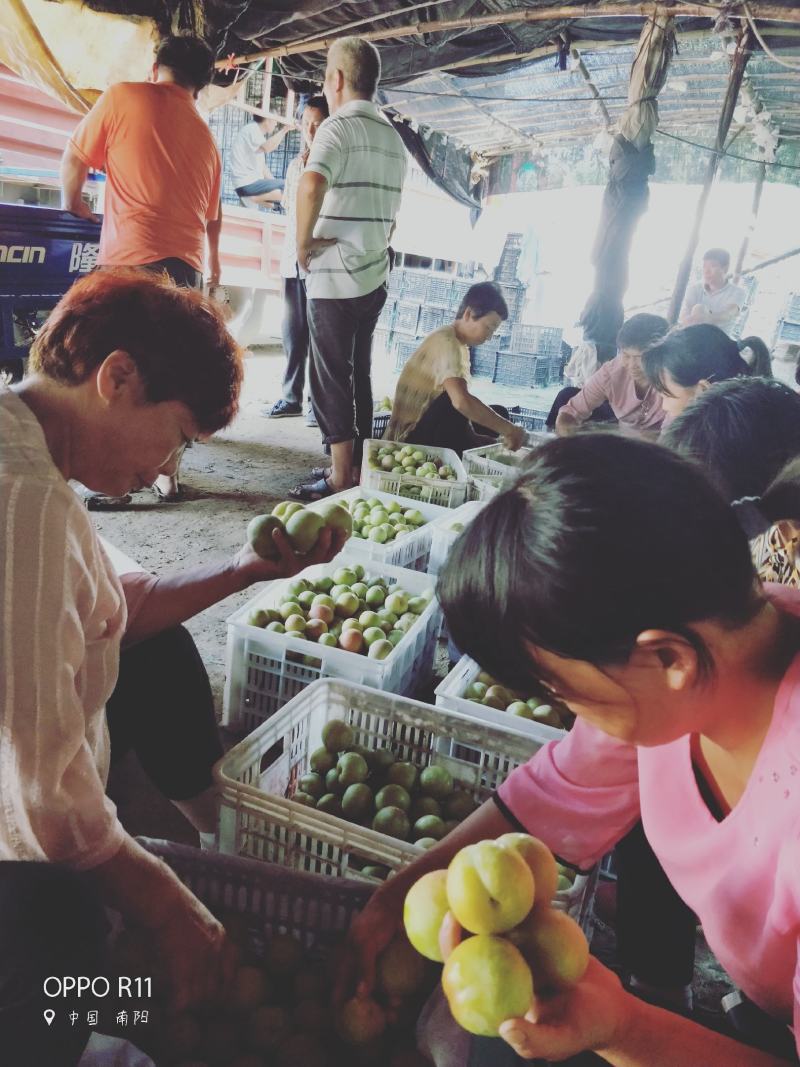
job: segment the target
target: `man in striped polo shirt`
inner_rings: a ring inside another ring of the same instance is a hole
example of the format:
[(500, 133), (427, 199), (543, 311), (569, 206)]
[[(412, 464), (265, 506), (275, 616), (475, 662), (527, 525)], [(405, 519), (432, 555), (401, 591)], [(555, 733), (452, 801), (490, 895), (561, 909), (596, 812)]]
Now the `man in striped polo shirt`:
[(324, 90), (331, 114), (317, 132), (298, 191), (297, 206), (298, 264), (307, 271), (308, 316), (312, 355), (310, 379), (313, 405), (325, 443), (330, 446), (332, 464), (317, 481), (298, 486), (291, 493), (302, 500), (316, 499), (348, 488), (358, 481), (363, 441), (372, 435), (371, 349), (373, 332), (386, 298), (389, 263), (388, 247), (399, 207), (407, 163), (405, 149), (399, 136), (372, 101), (380, 78), (380, 57), (372, 44), (354, 36), (336, 41), (328, 53)]

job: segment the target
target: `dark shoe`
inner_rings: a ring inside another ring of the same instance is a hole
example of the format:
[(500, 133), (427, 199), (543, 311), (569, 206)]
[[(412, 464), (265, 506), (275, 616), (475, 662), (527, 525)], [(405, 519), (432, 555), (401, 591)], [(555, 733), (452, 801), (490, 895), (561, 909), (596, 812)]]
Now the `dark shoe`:
[(323, 477), (314, 482), (305, 484), (300, 484), (291, 489), (288, 494), (291, 499), (307, 502), (314, 502), (325, 498), (334, 494), (336, 491), (329, 483), (325, 477)]
[(130, 494), (126, 494), (121, 496), (108, 496), (100, 493), (88, 492), (83, 497), (87, 509), (95, 511), (124, 509), (132, 503), (132, 498)]
[(288, 402), (282, 399), (280, 399), (269, 408), (262, 409), (262, 416), (269, 418), (274, 418), (293, 417), (302, 415), (302, 409), (301, 405)]

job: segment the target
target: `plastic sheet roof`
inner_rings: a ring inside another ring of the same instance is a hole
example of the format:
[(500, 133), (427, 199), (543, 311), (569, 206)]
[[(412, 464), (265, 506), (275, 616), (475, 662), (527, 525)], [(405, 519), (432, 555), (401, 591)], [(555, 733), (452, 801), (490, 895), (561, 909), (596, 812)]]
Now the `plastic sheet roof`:
[[(580, 49), (581, 58), (602, 103), (595, 99), (585, 78), (576, 66), (563, 72), (555, 69), (553, 57), (528, 63), (523, 68), (500, 75), (468, 77), (438, 71), (385, 91), (386, 99), (400, 114), (443, 131), (468, 147), (490, 155), (591, 139), (620, 118), (626, 107), (629, 75), (636, 48), (633, 43)], [(678, 33), (678, 52), (673, 58), (667, 81), (658, 98), (660, 131), (676, 135), (711, 135), (716, 127), (728, 79), (729, 63), (715, 34)], [(788, 48), (780, 48), (780, 58), (794, 59), (799, 69), (791, 72), (759, 51), (749, 59), (746, 78), (750, 93), (779, 129), (782, 137), (800, 137), (800, 34)], [(742, 146), (750, 139), (743, 123), (734, 119), (731, 135), (741, 128)]]
[[(160, 33), (180, 26), (204, 33), (221, 57), (240, 58), (271, 49), (288, 84), (299, 90), (320, 86), (325, 60), (324, 37), (378, 31), (389, 34), (377, 42), (383, 63), (382, 97), (401, 114), (448, 136), (463, 146), (491, 156), (539, 146), (588, 140), (600, 134), (624, 109), (633, 50), (645, 20), (641, 3), (562, 3), (554, 19), (527, 21), (525, 16), (546, 8), (553, 12), (552, 0), (299, 0), (82, 0), (83, 7), (146, 23)], [(710, 136), (718, 117), (728, 72), (727, 57), (720, 52), (720, 36), (713, 32), (715, 17), (727, 11), (743, 12), (743, 0), (730, 3), (678, 3), (670, 8), (676, 16), (679, 50), (659, 101), (662, 133), (681, 135), (705, 130)], [(800, 137), (800, 30), (796, 0), (747, 1), (769, 48), (795, 67), (788, 69), (758, 49), (748, 64), (747, 81), (757, 109), (767, 113), (783, 140)], [(580, 71), (571, 69), (570, 49), (578, 48), (589, 76), (603, 100), (598, 104)], [(77, 7), (81, 0), (54, 0), (44, 8)], [(555, 58), (560, 48), (565, 69), (558, 69)], [(127, 75), (119, 54), (119, 78)], [(60, 33), (57, 52), (68, 43)], [(85, 36), (74, 44), (85, 51)], [(574, 6), (577, 18), (565, 17)], [(41, 4), (42, 0), (12, 0)]]

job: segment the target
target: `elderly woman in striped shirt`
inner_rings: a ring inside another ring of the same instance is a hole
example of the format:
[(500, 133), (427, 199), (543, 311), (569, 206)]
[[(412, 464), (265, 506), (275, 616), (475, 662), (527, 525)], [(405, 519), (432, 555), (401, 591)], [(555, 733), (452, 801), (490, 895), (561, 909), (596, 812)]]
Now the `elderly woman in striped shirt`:
[[(124, 270), (93, 274), (75, 284), (52, 313), (31, 351), (32, 374), (12, 389), (0, 389), (0, 502), (2, 614), (0, 645), (4, 679), (0, 701), (0, 1048), (25, 1050), (13, 1063), (75, 1063), (88, 1036), (84, 1001), (79, 1025), (70, 1027), (62, 1010), (49, 1028), (42, 1024), (44, 976), (102, 973), (103, 904), (118, 909), (128, 924), (151, 934), (178, 1006), (212, 997), (230, 971), (232, 955), (221, 926), (169, 870), (127, 835), (105, 790), (112, 747), (132, 745), (153, 778), (202, 834), (215, 827), (211, 767), (220, 754), (205, 674), (194, 646), (169, 668), (200, 695), (198, 705), (165, 706), (155, 685), (149, 699), (116, 692), (122, 642), (139, 654), (191, 616), (252, 583), (294, 573), (309, 562), (294, 555), (285, 539), (276, 534), (277, 561), (263, 561), (246, 545), (229, 561), (163, 579), (142, 572), (117, 576), (69, 479), (114, 496), (151, 484), (157, 475), (174, 471), (187, 444), (228, 424), (236, 413), (242, 373), (239, 352), (212, 305), (199, 294), (143, 272)], [(338, 549), (326, 535), (314, 552), (318, 563)], [(106, 705), (118, 704), (107, 725)]]

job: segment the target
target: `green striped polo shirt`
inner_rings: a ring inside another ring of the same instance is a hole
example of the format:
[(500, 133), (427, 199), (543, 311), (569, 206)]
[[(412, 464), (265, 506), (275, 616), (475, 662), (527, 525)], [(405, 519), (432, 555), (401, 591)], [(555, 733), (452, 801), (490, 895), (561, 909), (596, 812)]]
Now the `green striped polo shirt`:
[(371, 293), (387, 280), (389, 235), (399, 208), (407, 164), (406, 150), (399, 136), (373, 102), (357, 99), (344, 105), (320, 125), (312, 144), (306, 169), (321, 174), (329, 184), (314, 232), (314, 237), (335, 238), (337, 242), (313, 258), (306, 284), (309, 298), (353, 298)]

